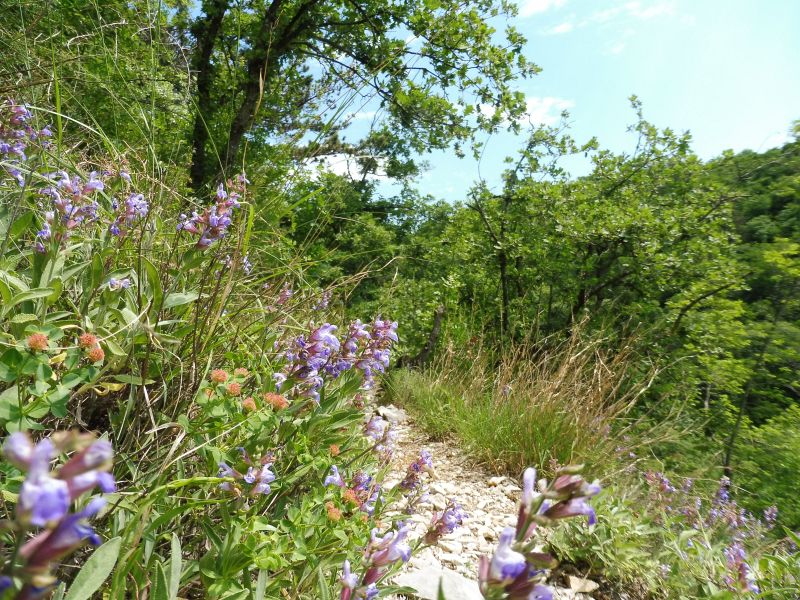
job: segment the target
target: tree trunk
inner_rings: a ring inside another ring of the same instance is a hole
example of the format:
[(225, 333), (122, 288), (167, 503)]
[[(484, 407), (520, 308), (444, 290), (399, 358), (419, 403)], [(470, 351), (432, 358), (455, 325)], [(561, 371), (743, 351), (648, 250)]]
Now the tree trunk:
[(208, 125), (207, 123), (214, 111), (211, 105), (212, 67), (211, 58), (217, 40), (219, 36), (224, 15), (228, 7), (228, 0), (210, 0), (203, 3), (204, 19), (197, 22), (193, 28), (193, 33), (197, 42), (192, 62), (192, 66), (195, 72), (197, 90), (196, 95), (196, 111), (191, 141), (192, 153), (192, 161), (190, 169), (191, 187), (198, 196), (207, 177), (207, 155), (206, 148), (209, 138)]

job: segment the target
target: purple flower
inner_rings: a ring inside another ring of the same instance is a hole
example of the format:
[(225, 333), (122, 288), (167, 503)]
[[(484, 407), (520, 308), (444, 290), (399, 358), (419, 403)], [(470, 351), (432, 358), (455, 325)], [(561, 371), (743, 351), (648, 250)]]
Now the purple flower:
[(30, 467), (31, 461), (33, 457), (34, 447), (29, 438), (25, 433), (19, 432), (13, 432), (6, 440), (3, 450), (6, 459), (19, 469), (27, 471)]
[(541, 494), (535, 490), (537, 475), (536, 469), (531, 467), (531, 468), (526, 469), (523, 475), (523, 483), (522, 504), (526, 511), (526, 512), (530, 512), (533, 502), (539, 498)]
[(20, 491), (17, 508), (21, 519), (36, 526), (44, 527), (60, 520), (69, 511), (70, 497), (68, 485), (66, 481), (54, 478), (50, 474), (50, 463), (54, 454), (54, 447), (50, 439), (44, 439), (33, 448), (28, 467), (28, 473)]
[(773, 528), (777, 520), (778, 512), (777, 506), (773, 505), (764, 510), (763, 515), (768, 528)]
[(128, 278), (118, 279), (114, 278), (110, 278), (107, 284), (110, 291), (116, 291), (122, 289), (129, 289), (131, 286), (131, 280)]
[(279, 294), (277, 301), (277, 305), (284, 305), (292, 296), (294, 292), (289, 286), (288, 283), (285, 283), (282, 288)]
[(328, 289), (322, 293), (322, 294), (319, 300), (313, 305), (312, 309), (316, 311), (323, 310), (327, 308), (331, 297), (331, 293)]
[(388, 422), (378, 415), (372, 417), (366, 426), (366, 435), (377, 441), (378, 440), (382, 439), (389, 424)]
[(556, 504), (548, 508), (543, 513), (544, 516), (552, 519), (559, 519), (582, 515), (587, 516), (589, 525), (595, 524), (596, 520), (596, 515), (594, 510), (587, 502), (586, 497), (576, 497)]
[[(223, 478), (232, 478), (237, 479), (242, 477), (240, 473), (224, 462), (217, 463), (219, 468), (218, 473), (218, 477)], [(223, 482), (219, 484), (219, 488), (225, 491), (233, 491), (233, 484), (230, 482)]]
[(552, 600), (553, 597), (553, 593), (552, 589), (545, 585), (540, 584), (536, 584), (528, 596), (526, 600)]
[(337, 466), (331, 466), (331, 474), (326, 477), (324, 481), (324, 486), (328, 486), (333, 485), (342, 488), (346, 486), (338, 470)]
[(755, 580), (755, 576), (746, 561), (746, 553), (740, 541), (737, 541), (729, 547), (724, 550), (727, 561), (727, 565), (733, 576), (726, 576), (726, 584), (730, 589), (743, 592), (759, 593), (760, 591)]
[(270, 483), (272, 483), (276, 478), (275, 474), (270, 470), (272, 463), (267, 463), (262, 466), (260, 470), (257, 471), (256, 478), (256, 483), (251, 491), (251, 495), (256, 495), (260, 494), (263, 495), (268, 494), (271, 490)]
[(358, 584), (358, 576), (351, 572), (351, 566), (349, 560), (345, 560), (343, 566), (343, 573), (340, 581), (345, 588), (352, 590), (356, 588)]
[(423, 449), (420, 453), (419, 457), (412, 463), (408, 466), (405, 478), (400, 482), (399, 487), (405, 490), (414, 490), (419, 486), (421, 473), (433, 474), (433, 465), (431, 453), (427, 450)]
[(272, 376), (276, 386), (276, 391), (280, 391), (281, 386), (287, 379), (286, 375), (282, 373), (276, 372)]
[(511, 546), (515, 538), (514, 528), (506, 527), (501, 534), (498, 545), (489, 567), (489, 574), (492, 580), (503, 583), (509, 583), (526, 571), (527, 567), (525, 557), (520, 553), (513, 550)]
[(114, 454), (111, 442), (101, 439), (92, 443), (82, 451), (73, 456), (59, 471), (59, 476), (63, 478), (71, 477), (81, 473), (97, 469), (108, 470), (111, 466)]
[(99, 537), (85, 521), (89, 518), (94, 516), (105, 506), (106, 502), (103, 498), (93, 498), (82, 511), (64, 517), (55, 529), (41, 533), (25, 544), (21, 550), (21, 555), (27, 559), (27, 569), (45, 568), (51, 563), (59, 560), (72, 552), (87, 542), (93, 545), (99, 545), (101, 541)]
[(452, 498), (443, 511), (435, 513), (424, 539), (427, 544), (434, 544), (443, 536), (452, 533), (457, 527), (462, 525), (464, 519), (468, 516), (461, 506)]
[(398, 561), (407, 562), (411, 554), (411, 548), (405, 541), (410, 530), (408, 525), (402, 524), (397, 531), (391, 531), (387, 533), (382, 537), (377, 536), (377, 530), (373, 529), (371, 535), (371, 540), (368, 549), (368, 553), (371, 565), (375, 567), (382, 567), (387, 566)]

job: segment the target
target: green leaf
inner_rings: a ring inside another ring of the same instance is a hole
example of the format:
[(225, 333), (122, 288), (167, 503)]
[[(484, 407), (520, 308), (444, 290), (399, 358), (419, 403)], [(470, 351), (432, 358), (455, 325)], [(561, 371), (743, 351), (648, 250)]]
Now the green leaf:
[(119, 555), (122, 541), (121, 537), (116, 537), (109, 540), (99, 547), (86, 562), (69, 588), (64, 600), (89, 600), (95, 592), (99, 589), (110, 574), (114, 567)]
[(18, 324), (27, 323), (32, 321), (36, 321), (38, 319), (37, 315), (28, 313), (19, 313), (13, 317), (10, 321), (11, 323)]
[(146, 258), (143, 257), (143, 262), (145, 273), (151, 294), (151, 307), (160, 308), (163, 296), (163, 292), (158, 271), (154, 265)]
[(169, 600), (176, 600), (179, 592), (182, 566), (182, 553), (180, 541), (177, 535), (173, 532), (171, 543), (170, 573), (169, 582), (169, 592), (168, 596)]
[(317, 567), (318, 596), (320, 600), (332, 600), (326, 577), (321, 565)]
[(1, 393), (0, 394), (0, 420), (4, 420), (7, 421), (17, 417), (19, 412), (17, 395), (19, 390), (15, 384)]
[(176, 292), (167, 295), (164, 301), (163, 309), (168, 309), (187, 304), (193, 302), (199, 298), (199, 294), (195, 292), (181, 293)]
[(443, 586), (443, 581), (444, 580), (440, 579), (437, 595), (437, 600), (446, 600), (444, 593)]
[(4, 315), (17, 305), (26, 301), (47, 297), (54, 293), (53, 288), (37, 288), (37, 289), (21, 292), (15, 295), (7, 305), (3, 307), (2, 315)]
[(268, 576), (267, 575), (267, 571), (264, 569), (260, 569), (258, 575), (254, 597), (254, 600), (264, 600)]
[(156, 565), (156, 574), (154, 579), (154, 583), (151, 595), (152, 600), (168, 600), (169, 586), (165, 572), (162, 563), (158, 562)]
[(18, 237), (29, 227), (33, 220), (34, 215), (33, 211), (28, 211), (14, 221), (14, 223), (8, 228), (8, 234), (12, 239), (16, 239)]

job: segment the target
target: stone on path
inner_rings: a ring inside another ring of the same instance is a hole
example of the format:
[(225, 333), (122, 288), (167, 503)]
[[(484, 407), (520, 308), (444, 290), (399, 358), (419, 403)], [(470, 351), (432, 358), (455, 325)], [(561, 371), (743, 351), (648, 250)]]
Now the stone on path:
[(425, 566), (402, 572), (394, 578), (393, 584), (410, 587), (417, 590), (415, 597), (426, 600), (437, 600), (440, 580), (446, 600), (484, 600), (479, 590), (477, 582), (468, 579), (462, 575), (452, 570)]
[(570, 589), (579, 593), (591, 593), (599, 588), (599, 584), (593, 581), (575, 576), (570, 576), (568, 577)]
[(406, 411), (393, 405), (388, 405), (384, 406), (379, 406), (376, 411), (385, 419), (391, 423), (398, 424), (406, 423), (409, 420)]

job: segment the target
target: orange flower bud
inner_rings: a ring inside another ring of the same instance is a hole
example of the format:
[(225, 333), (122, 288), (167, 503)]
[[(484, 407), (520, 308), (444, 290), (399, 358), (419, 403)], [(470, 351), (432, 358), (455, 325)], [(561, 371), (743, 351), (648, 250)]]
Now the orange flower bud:
[(253, 397), (248, 397), (243, 400), (242, 404), (242, 408), (247, 412), (253, 412), (257, 410), (257, 406)]
[(104, 358), (104, 352), (102, 348), (98, 345), (87, 351), (86, 355), (90, 362), (94, 363), (102, 361)]
[(289, 404), (285, 397), (279, 394), (273, 393), (264, 393), (264, 398), (267, 403), (271, 405), (274, 410), (281, 410), (286, 408)]
[(338, 445), (336, 444), (332, 444), (329, 449), (329, 451), (332, 457), (337, 457), (340, 453), (340, 449)]
[(242, 388), (240, 384), (235, 382), (231, 382), (227, 387), (227, 389), (228, 393), (234, 396), (237, 396), (241, 394)]
[(333, 521), (339, 521), (342, 517), (342, 512), (330, 501), (325, 504), (328, 518)]
[(87, 349), (92, 348), (98, 345), (98, 340), (96, 336), (90, 333), (85, 333), (78, 337), (78, 344), (80, 348)]
[(48, 349), (49, 345), (49, 341), (46, 335), (41, 333), (34, 333), (27, 338), (27, 344), (29, 348), (34, 351), (44, 351)]
[(227, 381), (228, 377), (228, 373), (221, 369), (216, 369), (211, 371), (210, 378), (212, 382), (217, 383), (223, 383)]
[(234, 375), (237, 376), (245, 377), (249, 375), (249, 371), (245, 368), (236, 368), (234, 371)]

